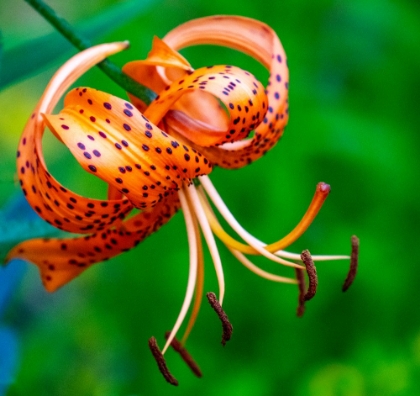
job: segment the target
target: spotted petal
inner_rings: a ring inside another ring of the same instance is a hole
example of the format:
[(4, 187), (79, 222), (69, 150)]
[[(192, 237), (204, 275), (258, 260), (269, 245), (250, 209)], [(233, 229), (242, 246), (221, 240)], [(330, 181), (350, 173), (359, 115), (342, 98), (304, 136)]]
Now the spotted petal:
[[(249, 18), (230, 16), (218, 16), (197, 19), (178, 26), (162, 39), (175, 51), (192, 45), (209, 44), (227, 46), (245, 52), (259, 61), (271, 72), (266, 89), (268, 100), (268, 111), (262, 123), (257, 127), (253, 138), (217, 147), (208, 147), (200, 148), (201, 152), (215, 164), (227, 168), (239, 168), (259, 158), (275, 145), (282, 135), (288, 119), (288, 88), (289, 78), (285, 52), (275, 32), (265, 24)], [(194, 108), (194, 116), (190, 116), (184, 109), (183, 114), (171, 111), (166, 118), (169, 133), (183, 134), (190, 139), (195, 129), (202, 134), (207, 130), (220, 130), (220, 126), (209, 123), (204, 125), (196, 114), (198, 109)], [(191, 144), (197, 148), (200, 144), (192, 139)]]
[[(193, 69), (186, 59), (176, 51), (170, 47), (163, 41), (155, 37), (152, 44), (152, 49), (146, 59), (134, 61), (124, 64), (123, 71), (137, 81), (146, 86), (155, 92), (161, 93), (166, 89), (175, 81), (180, 80), (189, 73), (193, 71)], [(219, 104), (219, 102), (214, 96), (199, 90), (194, 90), (184, 94), (175, 102), (171, 108), (171, 112), (176, 111), (186, 114), (192, 119), (203, 126), (211, 124), (210, 130), (224, 132), (227, 128), (228, 122), (228, 118), (226, 113)], [(141, 111), (145, 111), (147, 107), (142, 101), (129, 93), (130, 101)]]
[(94, 264), (108, 259), (134, 247), (149, 235), (156, 231), (172, 217), (179, 207), (178, 195), (174, 194), (166, 198), (156, 206), (152, 212), (143, 212), (128, 220), (125, 228), (118, 230), (114, 228), (88, 236), (76, 238), (70, 238), (34, 239), (23, 242), (12, 249), (7, 256), (6, 261), (16, 258), (25, 259), (37, 265), (40, 271), (42, 281), (46, 289), (51, 292), (56, 290), (76, 277)]
[(107, 182), (127, 197), (134, 206), (143, 209), (151, 208), (172, 192), (178, 190), (182, 182), (203, 174), (207, 174), (212, 170), (209, 161), (200, 154), (173, 138), (157, 127), (128, 102), (106, 93), (88, 88), (76, 88), (66, 96), (64, 109), (57, 115), (45, 115), (46, 120), (49, 126), (62, 140), (85, 170)]
[(230, 66), (215, 66), (199, 69), (183, 77), (181, 80), (173, 82), (154, 102), (146, 109), (145, 114), (150, 117), (162, 118), (178, 99), (187, 92), (202, 91), (219, 99), (225, 106), (230, 117), (227, 129), (221, 132), (202, 128), (197, 130), (180, 130), (178, 135), (182, 136), (195, 144), (197, 148), (202, 147), (218, 145), (239, 140), (246, 137), (262, 120), (267, 109), (267, 102), (263, 87), (252, 74), (236, 67)]
[(58, 182), (48, 171), (43, 156), (41, 143), (45, 125), (42, 114), (50, 112), (54, 107), (63, 93), (78, 77), (95, 64), (111, 54), (126, 48), (127, 43), (116, 43), (97, 46), (78, 54), (60, 68), (51, 81), (26, 126), (21, 138), (17, 154), (17, 164), (19, 180), (23, 191), (28, 201), (38, 214), (48, 222), (65, 231), (80, 233), (90, 233), (96, 230), (103, 230), (126, 216), (133, 207), (127, 199), (121, 199), (108, 201), (86, 198), (73, 193)]

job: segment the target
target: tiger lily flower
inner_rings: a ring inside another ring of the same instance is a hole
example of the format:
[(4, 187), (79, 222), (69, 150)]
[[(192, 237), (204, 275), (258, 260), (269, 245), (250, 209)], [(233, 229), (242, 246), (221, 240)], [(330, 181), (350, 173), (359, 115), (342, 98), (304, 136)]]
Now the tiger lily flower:
[[(102, 44), (77, 54), (60, 68), (49, 83), (22, 135), (17, 156), (18, 171), (21, 187), (29, 202), (41, 217), (61, 230), (84, 235), (75, 237), (27, 240), (13, 248), (6, 259), (21, 258), (38, 265), (43, 283), (47, 291), (54, 291), (69, 282), (94, 264), (104, 261), (134, 247), (168, 221), (181, 208), (185, 218), (190, 253), (189, 274), (185, 298), (178, 317), (161, 352), (154, 337), (148, 343), (165, 378), (174, 385), (178, 384), (166, 368), (163, 355), (171, 344), (181, 354), (198, 376), (199, 370), (183, 348), (199, 311), (203, 292), (203, 259), (200, 233), (204, 236), (212, 258), (219, 285), (218, 297), (211, 292), (206, 297), (221, 319), (224, 330), (223, 344), (229, 339), (232, 328), (222, 308), (225, 286), (222, 265), (215, 239), (216, 235), (239, 261), (256, 274), (272, 281), (299, 285), (300, 295), (299, 313), (303, 313), (303, 302), (315, 295), (316, 275), (313, 261), (349, 259), (348, 255), (332, 256), (312, 256), (306, 251), (301, 255), (283, 250), (304, 233), (320, 209), (330, 190), (327, 184), (319, 183), (309, 207), (300, 222), (288, 235), (269, 245), (249, 233), (236, 221), (208, 177), (215, 166), (228, 169), (243, 167), (258, 159), (274, 146), (282, 135), (288, 120), (288, 69), (284, 50), (277, 36), (271, 28), (261, 22), (241, 17), (219, 16), (190, 21), (173, 30), (162, 41), (156, 38), (147, 59), (128, 63), (123, 69), (128, 75), (159, 94), (149, 106), (130, 94), (130, 102), (91, 88), (75, 88), (66, 95), (63, 110), (53, 115), (54, 108), (67, 89), (82, 75), (101, 60), (127, 47), (127, 43)], [(41, 140), (46, 126), (70, 151), (87, 172), (104, 180), (108, 186), (108, 199), (100, 200), (79, 196), (62, 185), (48, 172), (42, 153)], [(261, 62), (271, 73), (266, 88), (250, 73), (230, 65), (204, 67), (196, 70), (177, 51), (185, 47), (198, 44), (211, 44), (227, 46), (244, 52)], [(250, 261), (246, 255), (262, 255), (272, 261), (295, 269), (298, 277), (284, 277), (262, 270)], [(220, 225), (215, 208), (243, 241), (236, 240)], [(357, 241), (353, 237), (352, 270), (347, 281), (347, 288), (356, 271)], [(191, 313), (182, 341), (178, 342), (175, 337), (192, 305)], [(308, 270), (310, 288), (305, 292), (302, 270)], [(137, 214), (127, 217), (134, 208), (142, 210)]]

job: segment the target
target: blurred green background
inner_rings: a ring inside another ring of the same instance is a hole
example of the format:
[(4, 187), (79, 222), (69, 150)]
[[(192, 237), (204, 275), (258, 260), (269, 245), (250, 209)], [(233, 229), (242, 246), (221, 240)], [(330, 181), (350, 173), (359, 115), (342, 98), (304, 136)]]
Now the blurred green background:
[[(95, 37), (95, 43), (130, 39), (131, 49), (112, 58), (117, 64), (147, 56), (153, 35), (163, 37), (171, 28), (193, 18), (216, 14), (238, 14), (265, 21), (277, 32), (287, 52), (290, 70), (290, 123), (281, 142), (264, 158), (243, 170), (231, 171), (216, 169), (211, 178), (235, 216), (251, 233), (270, 242), (290, 231), (303, 214), (319, 181), (329, 182), (333, 190), (315, 222), (291, 250), (299, 252), (307, 248), (313, 253), (349, 253), (350, 235), (357, 234), (361, 241), (360, 267), (357, 281), (345, 295), (340, 290), (347, 271), (347, 262), (318, 263), (319, 291), (302, 318), (296, 318), (297, 288), (265, 281), (246, 270), (220, 245), (227, 286), (224, 306), (234, 326), (234, 337), (224, 349), (220, 344), (220, 323), (205, 302), (187, 346), (205, 373), (202, 379), (195, 378), (171, 350), (166, 356), (169, 367), (181, 384), (176, 389), (164, 382), (148, 349), (147, 340), (154, 334), (162, 347), (164, 331), (172, 327), (184, 297), (188, 268), (188, 248), (181, 214), (131, 252), (99, 265), (53, 295), (44, 291), (36, 267), (28, 265), (23, 279), (15, 284), (1, 318), (0, 346), (12, 354), (6, 371), (7, 354), (0, 355), (0, 382), (6, 395), (292, 395), (420, 395), (420, 316), (417, 305), (420, 272), (417, 248), (419, 240), (420, 200), (419, 177), (420, 3), (415, 1), (357, 0), (284, 0), (267, 4), (253, 0), (229, 1), (166, 0), (150, 2), (128, 22)], [(45, 44), (27, 53), (21, 66), (34, 64), (48, 55), (53, 61), (0, 91), (0, 202), (2, 206), (20, 191), (15, 180), (15, 152), (22, 128), (53, 73), (76, 50), (60, 51)], [(52, 28), (23, 1), (0, 0), (0, 18), (5, 60), (15, 49), (51, 32)], [(44, 148), (51, 173), (63, 183), (80, 193), (103, 196), (102, 183), (93, 181), (79, 169), (65, 149), (47, 137)], [(211, 47), (195, 47), (183, 52), (195, 67), (219, 63), (234, 64), (253, 71), (265, 82), (268, 74), (254, 61), (234, 51)], [(48, 3), (73, 24), (89, 20), (122, 2), (101, 0), (64, 2), (53, 0)], [(125, 96), (124, 91), (95, 69), (83, 77), (79, 83)], [(210, 259), (206, 254), (205, 291), (218, 291)], [(290, 276), (291, 272), (261, 260), (263, 268)], [(82, 174), (87, 182), (81, 186), (76, 181)]]

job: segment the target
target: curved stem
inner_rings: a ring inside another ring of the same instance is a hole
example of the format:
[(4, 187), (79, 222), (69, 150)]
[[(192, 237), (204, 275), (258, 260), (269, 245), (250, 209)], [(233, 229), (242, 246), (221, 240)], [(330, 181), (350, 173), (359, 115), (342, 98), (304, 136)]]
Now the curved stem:
[[(54, 10), (41, 0), (24, 0), (29, 4), (50, 23), (72, 44), (80, 51), (84, 50), (92, 46), (91, 42), (77, 33), (65, 19), (57, 15)], [(125, 90), (142, 100), (147, 105), (151, 103), (156, 96), (155, 93), (146, 87), (140, 84), (127, 75), (116, 65), (107, 59), (98, 64), (97, 66), (115, 82)]]

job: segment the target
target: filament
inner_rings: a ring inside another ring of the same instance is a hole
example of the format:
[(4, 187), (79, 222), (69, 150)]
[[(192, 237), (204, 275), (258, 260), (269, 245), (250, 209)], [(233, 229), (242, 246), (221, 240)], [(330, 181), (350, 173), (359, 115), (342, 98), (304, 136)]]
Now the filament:
[(261, 242), (254, 237), (245, 230), (237, 221), (233, 216), (219, 195), (209, 179), (205, 175), (198, 178), (211, 199), (221, 214), (232, 228), (242, 238), (259, 253), (272, 261), (288, 266), (298, 268), (303, 268), (301, 265), (287, 261), (269, 252), (263, 247), (261, 246)]
[[(229, 248), (232, 254), (247, 268), (253, 272), (257, 275), (261, 277), (275, 282), (295, 284), (298, 282), (294, 279), (289, 278), (276, 275), (265, 271), (258, 267), (254, 264), (246, 257), (242, 253), (237, 250)], [(301, 270), (300, 268), (295, 270)]]
[(195, 232), (197, 236), (197, 254), (198, 258), (197, 269), (197, 279), (195, 288), (194, 299), (191, 315), (187, 324), (186, 329), (183, 336), (181, 340), (181, 345), (184, 346), (193, 327), (196, 321), (201, 306), (202, 300), (204, 280), (204, 261), (202, 245), (200, 235), (199, 227), (197, 221), (197, 219), (194, 215), (193, 220)]
[(170, 345), (185, 318), (193, 297), (197, 274), (197, 237), (194, 226), (192, 214), (186, 198), (182, 189), (178, 192), (181, 205), (184, 215), (187, 231), (189, 247), (189, 258), (190, 258), (187, 288), (186, 294), (180, 312), (173, 328), (162, 351), (162, 355), (164, 354)]
[(190, 185), (189, 187), (185, 189), (190, 199), (199, 223), (206, 241), (209, 248), (210, 253), (212, 257), (218, 281), (219, 289), (219, 301), (222, 306), (225, 291), (225, 287), (223, 270), (220, 257), (214, 237), (213, 233), (205, 213), (198, 197), (198, 195), (194, 185)]

